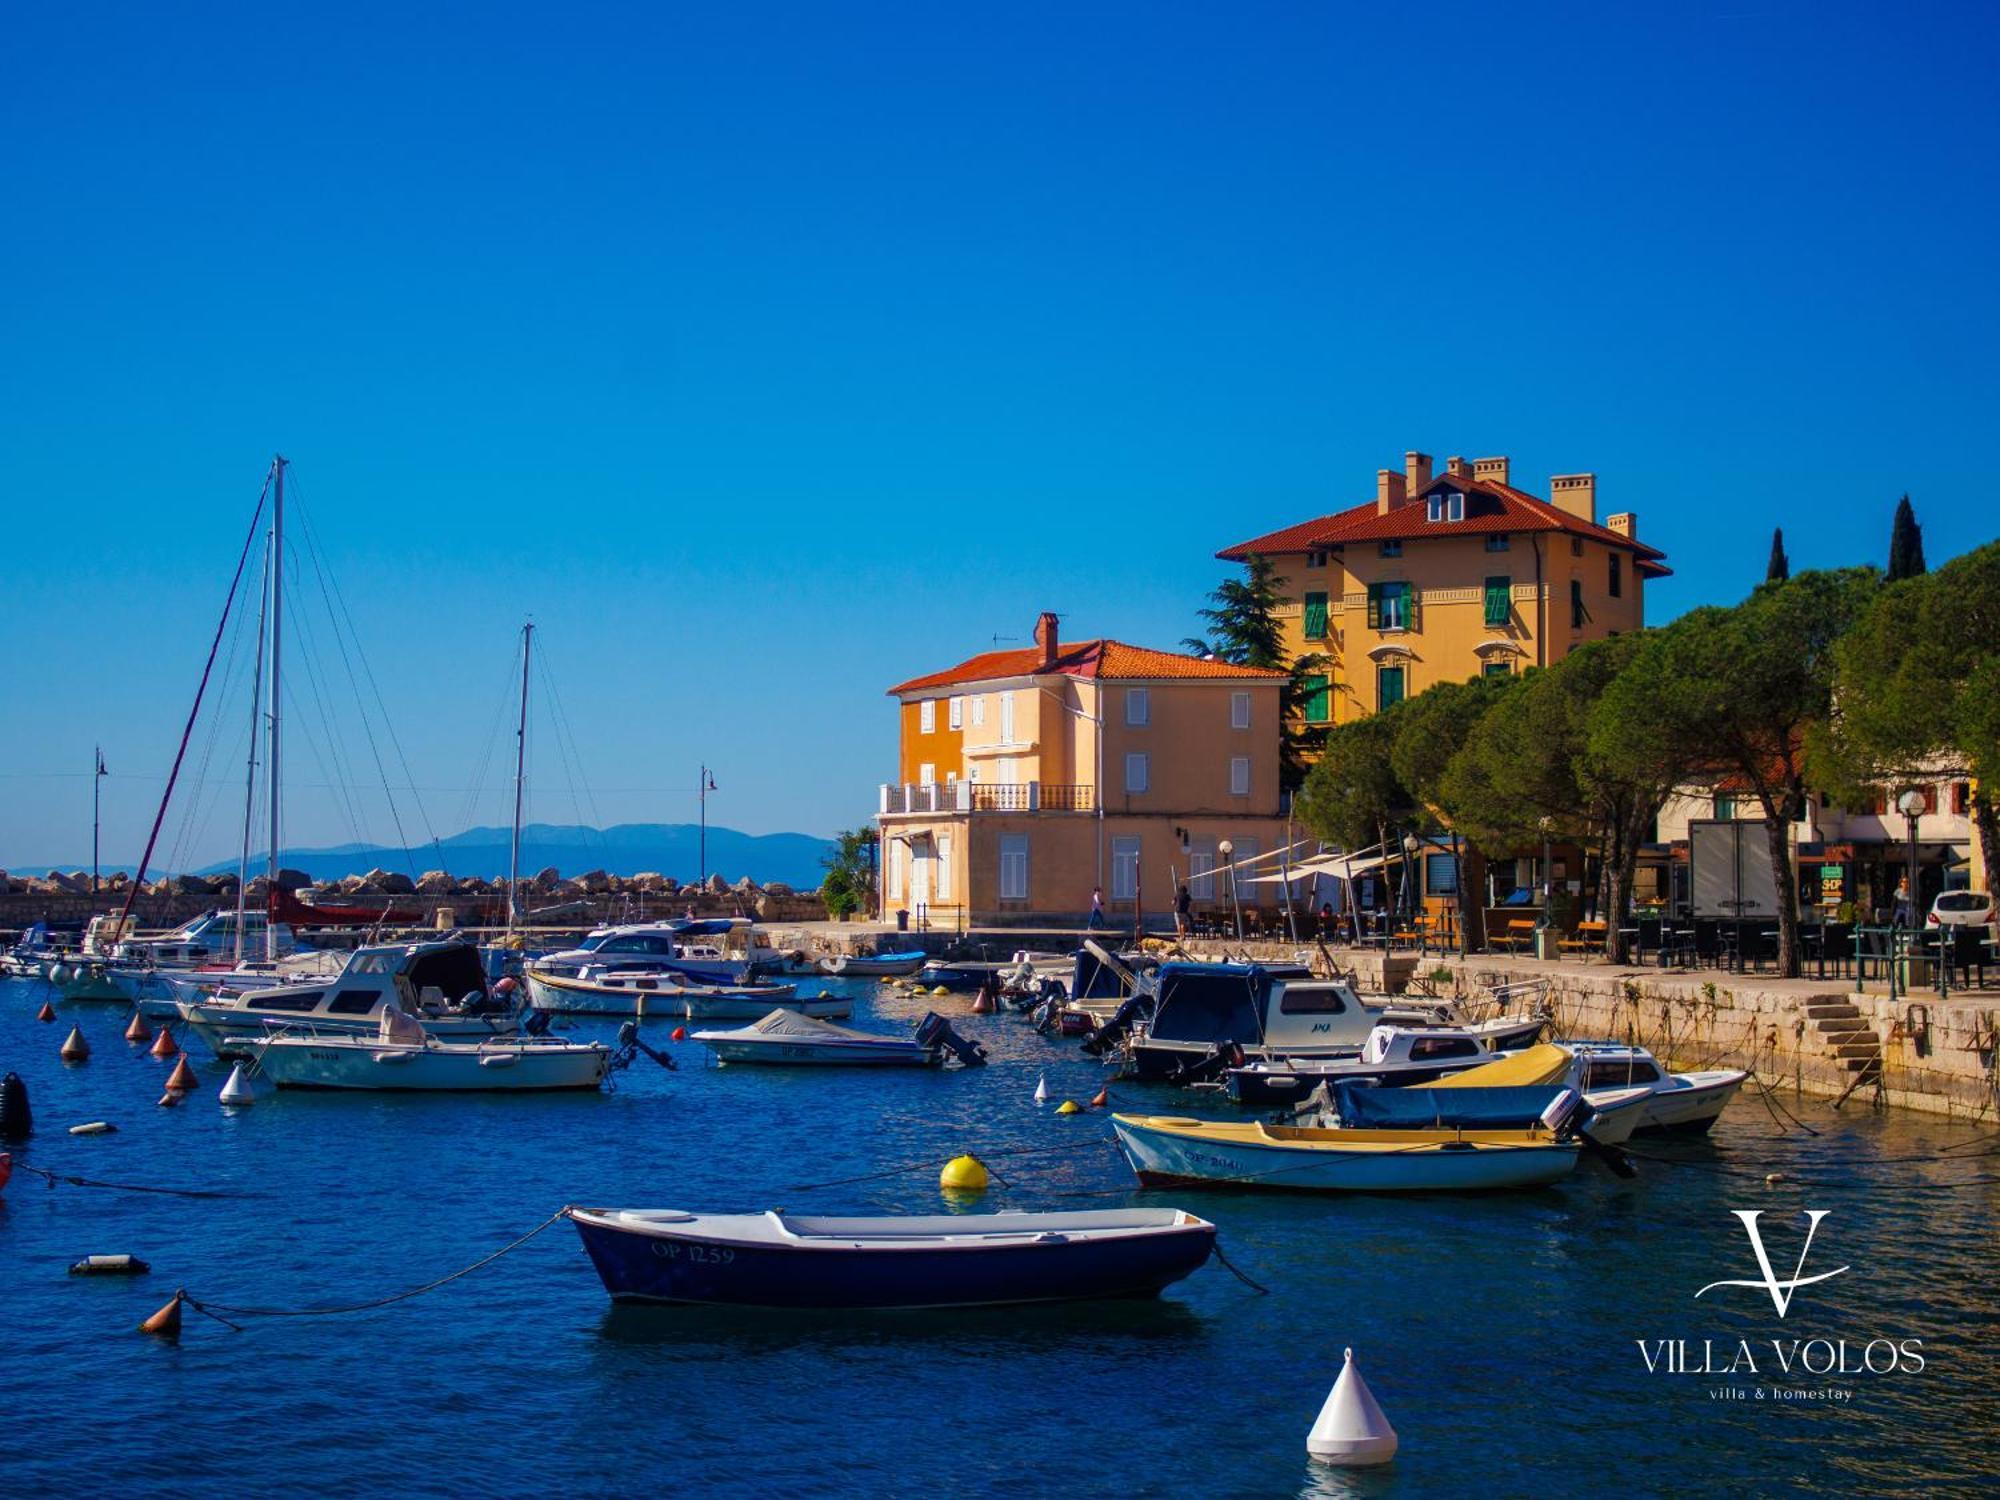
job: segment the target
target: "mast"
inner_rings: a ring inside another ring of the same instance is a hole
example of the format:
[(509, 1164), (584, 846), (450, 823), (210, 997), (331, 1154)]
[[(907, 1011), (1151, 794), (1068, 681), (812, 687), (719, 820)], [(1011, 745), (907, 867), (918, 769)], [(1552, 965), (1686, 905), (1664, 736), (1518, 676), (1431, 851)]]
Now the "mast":
[[(269, 847), (267, 893), (277, 888), (281, 831), (280, 820), (281, 657), (284, 491), (286, 460), (280, 455), (273, 459), (273, 515), (270, 546), (268, 606), (269, 662), (269, 737), (267, 759), (267, 777), (269, 785)], [(276, 926), (266, 918), (266, 959), (275, 962), (277, 955)]]
[(101, 748), (97, 745), (94, 750), (93, 795), (93, 859), (91, 892), (94, 898), (98, 893), (100, 884), (100, 828), (101, 780), (106, 773)]
[(245, 956), (248, 871), (255, 795), (255, 778), (262, 713), (262, 691), (268, 596), (273, 553), (267, 536), (265, 575), (260, 597), (246, 773), (245, 806), (240, 854), (234, 954), (236, 964), (241, 965)]
[(519, 857), (524, 795), (525, 745), (533, 623), (529, 621), (522, 626), (522, 672), (517, 739), (517, 761), (516, 790), (510, 851), (508, 910), (508, 929), (512, 932), (519, 917)]

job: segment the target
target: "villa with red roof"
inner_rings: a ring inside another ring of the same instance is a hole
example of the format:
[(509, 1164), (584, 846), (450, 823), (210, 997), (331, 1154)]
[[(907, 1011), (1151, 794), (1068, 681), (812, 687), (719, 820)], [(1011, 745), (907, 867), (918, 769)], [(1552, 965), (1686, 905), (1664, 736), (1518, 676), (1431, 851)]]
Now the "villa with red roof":
[(1595, 474), (1553, 475), (1546, 499), (1512, 486), (1509, 458), (1451, 459), (1437, 475), (1429, 454), (1406, 452), (1402, 471), (1378, 470), (1375, 500), (1236, 543), (1217, 555), (1236, 562), (1259, 554), (1274, 563), (1282, 597), (1281, 626), (1290, 661), (1311, 658), (1303, 715), (1309, 723), (1340, 723), (1380, 710), (1441, 681), (1510, 673), (1556, 661), (1580, 643), (1643, 627), (1645, 583), (1669, 573), (1663, 553), (1638, 541), (1636, 515), (1625, 511), (1598, 522)]
[(880, 788), (881, 910), (931, 927), (1002, 922), (1084, 923), (1099, 887), (1110, 925), (1129, 928), (1135, 909), (1161, 916), (1171, 910), (1177, 881), (1186, 881), (1196, 907), (1221, 911), (1231, 900), (1228, 866), (1280, 848), (1286, 829), (1280, 783), (1280, 689), (1285, 674), (1105, 639), (1062, 642), (1057, 615), (1043, 613), (1029, 648), (984, 653), (889, 688), (901, 707), (898, 777)]

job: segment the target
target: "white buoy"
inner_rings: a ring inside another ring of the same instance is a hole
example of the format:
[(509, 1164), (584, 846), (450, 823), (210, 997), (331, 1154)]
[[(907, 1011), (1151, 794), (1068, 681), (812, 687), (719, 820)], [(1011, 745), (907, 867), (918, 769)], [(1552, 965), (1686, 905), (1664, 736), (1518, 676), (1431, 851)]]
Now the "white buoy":
[(1398, 1437), (1360, 1374), (1350, 1348), (1344, 1351), (1344, 1366), (1307, 1438), (1308, 1456), (1318, 1462), (1338, 1466), (1366, 1466), (1388, 1462), (1397, 1451)]
[(1048, 1096), (1045, 1074), (1039, 1078), (1037, 1086), (1033, 1096), (1034, 1100), (1037, 1104), (1046, 1103)]
[(252, 1105), (255, 1101), (254, 1091), (245, 1076), (241, 1065), (237, 1064), (220, 1090), (218, 1098), (222, 1105), (239, 1107)]

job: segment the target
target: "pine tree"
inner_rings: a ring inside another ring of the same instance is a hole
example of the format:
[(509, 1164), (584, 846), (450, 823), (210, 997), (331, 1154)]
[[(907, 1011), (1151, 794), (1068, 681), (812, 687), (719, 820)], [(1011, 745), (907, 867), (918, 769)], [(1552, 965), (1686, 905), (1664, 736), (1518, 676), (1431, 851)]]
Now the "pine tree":
[(1888, 581), (1893, 582), (1921, 575), (1927, 571), (1923, 548), (1921, 527), (1917, 521), (1909, 498), (1906, 493), (1898, 503), (1893, 522), (1887, 572)]
[(1784, 547), (1782, 528), (1776, 528), (1773, 535), (1769, 560), (1767, 567), (1767, 582), (1782, 582), (1790, 577), (1789, 560)]
[(1210, 594), (1211, 606), (1198, 612), (1210, 627), (1206, 638), (1191, 638), (1183, 642), (1188, 648), (1234, 665), (1276, 669), (1284, 668), (1282, 639), (1276, 612), (1281, 602), (1274, 565), (1269, 559), (1254, 553), (1246, 559), (1246, 578), (1225, 580)]

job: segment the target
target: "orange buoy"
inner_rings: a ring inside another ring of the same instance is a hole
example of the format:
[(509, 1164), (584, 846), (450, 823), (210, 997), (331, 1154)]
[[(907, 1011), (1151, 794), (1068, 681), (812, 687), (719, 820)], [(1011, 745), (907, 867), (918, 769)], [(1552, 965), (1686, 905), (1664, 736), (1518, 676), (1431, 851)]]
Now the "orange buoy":
[(675, 1042), (685, 1041), (687, 1037), (687, 1031), (685, 1026), (677, 1026), (671, 1034), (671, 1040)]
[(182, 1101), (184, 1095), (180, 1092), (169, 1088), (158, 1101), (158, 1107), (177, 1107)]
[(150, 1048), (151, 1055), (162, 1059), (174, 1056), (179, 1051), (169, 1028), (163, 1027)]
[(46, 1000), (37, 1014), (37, 1020), (46, 1023), (54, 1021), (56, 1017), (55, 1008)]
[(199, 1081), (189, 1063), (186, 1054), (182, 1054), (166, 1086), (171, 1091), (190, 1092), (199, 1086)]
[(88, 1060), (90, 1053), (90, 1049), (79, 1028), (74, 1025), (72, 1031), (60, 1049), (59, 1054), (63, 1061), (69, 1063), (78, 1063)]
[(152, 1032), (146, 1024), (143, 1015), (135, 1009), (124, 1035), (125, 1040), (134, 1043), (149, 1043), (152, 1039)]
[(1109, 1102), (1109, 1096), (1108, 1083), (1090, 1100), (1089, 1108), (1096, 1109), (1107, 1107)]
[(179, 1338), (182, 1326), (182, 1305), (185, 1299), (185, 1291), (177, 1290), (170, 1302), (138, 1325), (138, 1331), (168, 1338)]

